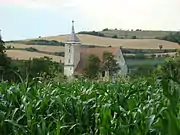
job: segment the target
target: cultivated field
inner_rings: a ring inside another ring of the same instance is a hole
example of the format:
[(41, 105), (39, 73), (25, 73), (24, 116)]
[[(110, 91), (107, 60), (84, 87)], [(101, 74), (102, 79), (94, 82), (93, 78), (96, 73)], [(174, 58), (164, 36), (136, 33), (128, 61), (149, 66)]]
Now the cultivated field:
[(47, 57), (52, 58), (52, 60), (58, 62), (62, 61), (63, 63), (64, 59), (65, 58), (58, 56), (50, 55), (42, 53), (32, 52), (20, 50), (7, 50), (6, 52), (8, 56), (12, 58), (13, 59), (25, 60), (29, 60), (31, 57), (31, 59), (34, 58), (38, 58), (46, 56)]
[[(80, 34), (78, 36), (80, 39), (83, 45), (89, 45), (104, 46), (121, 47), (129, 49), (159, 49), (159, 45), (163, 45), (163, 49), (180, 49), (180, 45), (179, 45), (176, 43), (161, 40), (153, 39), (118, 39), (108, 38), (95, 36)], [(23, 59), (25, 60), (31, 58), (37, 58), (47, 56), (53, 58), (53, 60), (58, 62), (61, 60), (63, 63), (63, 57), (50, 55), (43, 53), (34, 52), (30, 52), (22, 50), (9, 50), (10, 51), (7, 51), (8, 56), (9, 56), (15, 59)], [(64, 47), (62, 46), (58, 46), (38, 45), (29, 45), (13, 43), (9, 43), (5, 45), (7, 46), (11, 46), (17, 49), (23, 49), (31, 47), (35, 48), (40, 51), (49, 52), (64, 52)], [(58, 35), (60, 36), (43, 37), (40, 39), (49, 40), (55, 40), (61, 42), (66, 42), (68, 39), (70, 35)], [(169, 55), (173, 55), (175, 53), (168, 53)], [(158, 55), (166, 55), (162, 53), (160, 54), (155, 54)], [(29, 40), (33, 40), (31, 39), (26, 39)], [(150, 55), (152, 54), (147, 54)]]
[(124, 38), (132, 38), (134, 36), (138, 37), (136, 38), (141, 38), (152, 39), (158, 37), (163, 37), (171, 33), (170, 31), (133, 31), (129, 30), (131, 31), (119, 30), (110, 30), (106, 31), (102, 31), (101, 33), (105, 34), (107, 36), (111, 37), (115, 35), (119, 36), (117, 37), (119, 38), (123, 37)]
[(10, 46), (18, 49), (23, 49), (27, 48), (32, 47), (40, 51), (49, 52), (64, 52), (64, 47), (62, 46), (55, 46), (41, 45), (28, 45), (24, 44), (12, 43), (7, 43), (6, 46)]
[[(163, 45), (163, 48), (166, 49), (180, 49), (180, 45), (179, 45), (176, 43), (161, 40), (153, 39), (119, 39), (107, 38), (95, 36), (81, 34), (79, 35), (78, 36), (80, 40), (81, 40), (82, 44), (87, 45), (107, 46), (122, 46), (123, 48), (140, 49), (159, 49), (159, 45)], [(62, 35), (58, 36), (44, 37), (41, 39), (50, 40), (55, 40), (63, 42), (66, 42), (68, 40), (69, 36), (70, 35)]]

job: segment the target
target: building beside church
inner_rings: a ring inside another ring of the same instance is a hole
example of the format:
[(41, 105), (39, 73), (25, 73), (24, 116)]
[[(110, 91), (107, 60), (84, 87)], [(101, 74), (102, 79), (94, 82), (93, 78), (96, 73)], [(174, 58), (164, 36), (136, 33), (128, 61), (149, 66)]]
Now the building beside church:
[[(120, 47), (104, 47), (86, 48), (82, 47), (81, 41), (79, 39), (75, 33), (74, 26), (74, 21), (72, 21), (72, 30), (71, 35), (69, 39), (66, 43), (65, 45), (65, 49), (64, 68), (64, 75), (66, 75), (68, 77), (72, 77), (75, 75), (83, 75), (86, 65), (88, 58), (91, 55), (97, 55), (102, 63), (103, 57), (103, 53), (106, 52), (112, 53), (115, 57), (120, 68), (119, 72), (116, 74), (119, 76), (124, 76), (126, 75), (128, 71), (127, 66), (125, 61), (121, 50)], [(102, 77), (105, 78), (109, 76), (108, 72), (106, 70), (105, 73), (102, 73)]]

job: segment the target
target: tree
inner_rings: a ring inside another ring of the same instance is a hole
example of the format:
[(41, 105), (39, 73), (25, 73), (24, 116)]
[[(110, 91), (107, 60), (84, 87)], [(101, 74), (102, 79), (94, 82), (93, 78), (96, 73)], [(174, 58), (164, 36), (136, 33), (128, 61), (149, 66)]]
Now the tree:
[(2, 40), (1, 31), (0, 29), (0, 53), (3, 54), (4, 53), (6, 48), (5, 47), (5, 42)]
[(112, 38), (119, 38), (117, 37), (119, 36), (116, 35), (112, 36)]
[(98, 57), (94, 55), (90, 55), (88, 58), (87, 64), (85, 70), (85, 72), (88, 78), (89, 77), (91, 79), (93, 79), (97, 77), (100, 69), (100, 59)]
[[(2, 80), (5, 73), (6, 72), (10, 69), (10, 65), (11, 59), (7, 57), (6, 53), (5, 55), (6, 46), (5, 48), (5, 43), (2, 39), (1, 33), (0, 34), (0, 80)], [(0, 31), (1, 32), (1, 29)]]
[(163, 46), (164, 45), (159, 45), (159, 49), (162, 50)]
[(60, 73), (60, 72), (62, 73), (63, 72), (63, 68), (61, 64), (57, 63), (52, 61), (52, 59), (47, 57), (42, 57), (44, 58), (35, 58), (31, 60), (29, 60), (25, 62), (21, 66), (19, 70), (22, 77), (23, 76), (25, 79), (28, 75), (29, 79), (31, 79), (35, 77), (42, 77), (42, 76), (46, 78), (50, 78), (54, 77), (56, 72)]
[(171, 58), (166, 61), (161, 67), (161, 72), (160, 72), (163, 78), (166, 78), (174, 81), (179, 83), (180, 85), (180, 57), (175, 57), (177, 58)]
[(159, 39), (173, 42), (178, 43), (180, 46), (180, 32), (175, 32), (177, 33), (170, 33), (169, 35), (162, 37), (157, 37), (157, 39)]
[(108, 31), (110, 29), (106, 28), (101, 31)]
[(137, 37), (136, 36), (132, 36), (132, 39), (137, 39)]
[(115, 60), (115, 56), (111, 53), (107, 52), (104, 52), (103, 55), (103, 65), (102, 70), (108, 71), (111, 78), (116, 72), (117, 74), (117, 70), (118, 72), (120, 68), (118, 64), (117, 65), (117, 60)]

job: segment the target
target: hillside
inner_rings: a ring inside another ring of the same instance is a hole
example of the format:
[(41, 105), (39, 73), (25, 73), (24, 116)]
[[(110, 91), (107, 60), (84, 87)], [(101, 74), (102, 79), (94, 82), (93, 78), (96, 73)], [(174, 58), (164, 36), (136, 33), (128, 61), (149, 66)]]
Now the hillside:
[(110, 37), (114, 37), (112, 36), (117, 35), (119, 39), (120, 38), (133, 38), (131, 37), (136, 36), (136, 38), (141, 39), (153, 39), (159, 37), (163, 37), (171, 33), (174, 33), (174, 31), (147, 31), (149, 30), (139, 31), (140, 30), (135, 31), (129, 30), (131, 31), (119, 30), (106, 30), (104, 31), (99, 32), (102, 33), (106, 36)]
[[(89, 35), (79, 34), (78, 36), (82, 43), (82, 44), (87, 45), (105, 46), (113, 46), (120, 47), (120, 46), (124, 48), (139, 49), (159, 49), (159, 45), (163, 45), (163, 48), (166, 49), (180, 49), (180, 46), (176, 43), (166, 41), (162, 40), (154, 39), (117, 39), (94, 36)], [(55, 40), (61, 42), (66, 42), (68, 40), (69, 36), (70, 35), (58, 35), (60, 36), (43, 37), (43, 39), (48, 40)]]

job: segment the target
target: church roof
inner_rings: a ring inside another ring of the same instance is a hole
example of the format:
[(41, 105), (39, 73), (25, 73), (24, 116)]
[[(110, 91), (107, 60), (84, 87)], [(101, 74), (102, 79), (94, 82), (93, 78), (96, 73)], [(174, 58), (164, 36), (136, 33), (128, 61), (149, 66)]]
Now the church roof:
[(80, 41), (75, 32), (74, 23), (74, 21), (72, 21), (72, 30), (71, 35), (68, 41), (68, 42), (73, 43), (75, 43), (80, 42)]
[(120, 49), (119, 47), (101, 47), (97, 48), (85, 48), (81, 49), (80, 56), (80, 60), (76, 68), (74, 73), (75, 75), (79, 75), (84, 73), (84, 70), (88, 61), (89, 56), (92, 55), (98, 56), (101, 62), (103, 61), (103, 53), (106, 52), (113, 53), (111, 54), (116, 55)]

